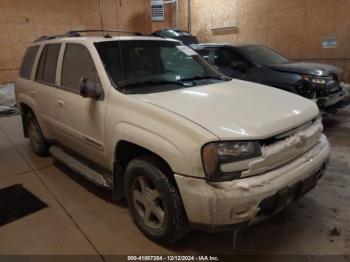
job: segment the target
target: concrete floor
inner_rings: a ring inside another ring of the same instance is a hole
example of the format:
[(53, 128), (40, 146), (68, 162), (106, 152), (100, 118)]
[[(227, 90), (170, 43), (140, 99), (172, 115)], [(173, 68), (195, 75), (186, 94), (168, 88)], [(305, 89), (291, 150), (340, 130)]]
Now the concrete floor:
[[(100, 189), (86, 181), (63, 166), (54, 162), (51, 158), (40, 158), (32, 153), (28, 141), (23, 138), (19, 116), (0, 118), (0, 188), (20, 183), (43, 201), (47, 203), (49, 207), (0, 227), (0, 254), (94, 254), (103, 255), (124, 254), (217, 254), (305, 254), (309, 255), (340, 254), (350, 254), (350, 113), (350, 107), (339, 112), (335, 117), (324, 120), (325, 130), (332, 144), (331, 162), (326, 174), (315, 189), (298, 202), (294, 202), (282, 212), (271, 219), (243, 232), (239, 238), (236, 251), (232, 249), (232, 236), (230, 232), (214, 234), (193, 231), (186, 239), (172, 247), (162, 247), (150, 241), (139, 232), (131, 219), (124, 201), (117, 202), (111, 201), (109, 192)], [(332, 236), (331, 232), (334, 227), (339, 231), (339, 235)]]

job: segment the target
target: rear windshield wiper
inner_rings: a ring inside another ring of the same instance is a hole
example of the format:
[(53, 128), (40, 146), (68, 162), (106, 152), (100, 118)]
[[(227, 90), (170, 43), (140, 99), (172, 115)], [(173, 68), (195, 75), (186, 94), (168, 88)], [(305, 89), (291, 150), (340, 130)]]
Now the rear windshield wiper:
[(167, 80), (147, 80), (149, 81), (134, 83), (128, 84), (123, 87), (133, 87), (146, 85), (149, 86), (163, 85), (167, 84), (171, 84), (181, 86), (185, 86), (186, 84), (179, 80), (175, 81)]

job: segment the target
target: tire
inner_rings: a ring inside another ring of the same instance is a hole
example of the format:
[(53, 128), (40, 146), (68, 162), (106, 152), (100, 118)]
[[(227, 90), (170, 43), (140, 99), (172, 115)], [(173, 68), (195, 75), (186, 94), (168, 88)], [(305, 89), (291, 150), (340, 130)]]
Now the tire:
[(35, 117), (32, 113), (28, 113), (26, 117), (26, 127), (28, 138), (29, 138), (32, 150), (37, 154), (41, 156), (47, 156), (49, 153), (49, 147), (45, 139), (38, 123)]
[(142, 232), (151, 240), (161, 244), (169, 244), (173, 243), (187, 235), (190, 229), (186, 214), (179, 194), (176, 188), (162, 167), (161, 161), (151, 155), (149, 155), (132, 160), (126, 168), (124, 180), (124, 189), (126, 198), (129, 205), (129, 209), (135, 223)]

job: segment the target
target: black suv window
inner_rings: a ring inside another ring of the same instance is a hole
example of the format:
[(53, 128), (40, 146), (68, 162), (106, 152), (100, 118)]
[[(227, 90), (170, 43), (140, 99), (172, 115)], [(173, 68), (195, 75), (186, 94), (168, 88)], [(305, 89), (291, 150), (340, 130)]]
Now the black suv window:
[(254, 64), (262, 66), (276, 64), (284, 64), (289, 62), (289, 60), (273, 50), (264, 46), (260, 46), (257, 45), (253, 46), (245, 46), (240, 48), (241, 52), (243, 52), (248, 59), (254, 63)]
[(200, 56), (208, 62), (209, 62), (210, 54), (210, 50), (208, 49), (198, 49), (200, 50), (195, 50)]
[(96, 85), (100, 83), (97, 71), (91, 56), (89, 52), (86, 47), (80, 44), (67, 44), (65, 50), (62, 68), (61, 85), (64, 87), (76, 92), (80, 92), (80, 82), (82, 78), (90, 80)]
[(60, 49), (60, 44), (49, 44), (45, 45), (41, 54), (37, 70), (36, 76), (36, 80), (42, 82), (53, 84), (55, 84), (56, 70), (57, 66), (57, 62)]
[(243, 71), (235, 66), (233, 65), (238, 64), (243, 64), (247, 66), (249, 65), (234, 51), (227, 48), (219, 48), (215, 53), (214, 61), (214, 65), (217, 66), (221, 73), (230, 77), (239, 78), (243, 77), (244, 73)]
[(30, 78), (30, 76), (32, 69), (33, 63), (39, 48), (39, 46), (31, 46), (33, 47), (29, 47), (26, 51), (23, 58), (19, 75), (23, 78), (28, 79)]
[(222, 48), (220, 49), (218, 49), (215, 53), (214, 64), (219, 67), (224, 66), (230, 66), (230, 64), (234, 61), (240, 61), (242, 60), (239, 55), (238, 55), (233, 51), (228, 49)]

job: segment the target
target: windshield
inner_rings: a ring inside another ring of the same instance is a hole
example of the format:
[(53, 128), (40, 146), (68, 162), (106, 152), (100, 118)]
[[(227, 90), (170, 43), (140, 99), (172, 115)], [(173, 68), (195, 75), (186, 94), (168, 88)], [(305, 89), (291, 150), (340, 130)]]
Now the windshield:
[(282, 56), (273, 50), (268, 48), (264, 46), (243, 46), (245, 47), (240, 47), (240, 49), (248, 58), (248, 59), (256, 65), (261, 66), (277, 64), (282, 64), (287, 63), (290, 61), (288, 59)]
[(224, 77), (208, 64), (197, 54), (191, 49), (177, 42), (163, 41), (138, 40), (128, 41), (124, 41), (110, 41), (95, 43), (96, 48), (111, 79), (119, 88), (126, 92), (132, 93), (164, 91), (181, 88), (189, 86), (209, 84), (214, 82), (223, 81)]

